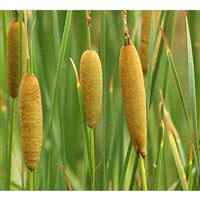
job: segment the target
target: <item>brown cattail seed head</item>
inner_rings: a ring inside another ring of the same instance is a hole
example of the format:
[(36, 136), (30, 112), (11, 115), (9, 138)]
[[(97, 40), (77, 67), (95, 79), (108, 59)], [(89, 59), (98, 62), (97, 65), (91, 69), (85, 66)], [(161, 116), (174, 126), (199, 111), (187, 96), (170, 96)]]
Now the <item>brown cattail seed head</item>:
[[(150, 37), (151, 27), (151, 23), (152, 11), (150, 10), (143, 10), (142, 13), (142, 25), (141, 30), (140, 47), (140, 55), (142, 66), (143, 72), (145, 72), (146, 73), (148, 69), (148, 65), (149, 47)], [(155, 14), (155, 31), (157, 31), (158, 25), (159, 23), (160, 11), (156, 11)], [(157, 55), (157, 50), (159, 47), (159, 43), (156, 43), (155, 51)], [(154, 66), (155, 60), (153, 60), (153, 68)], [(154, 59), (156, 59), (155, 53), (154, 55)]]
[(42, 114), (41, 97), (39, 84), (37, 78), (33, 75), (24, 75), (22, 80), (21, 82), (19, 94), (20, 108), (20, 123), (21, 137), (21, 141), (24, 159), (26, 165), (29, 170), (33, 171), (37, 166), (39, 162), (41, 150), (42, 142)]
[(99, 57), (97, 53), (93, 50), (87, 50), (82, 54), (80, 62), (80, 76), (81, 92), (83, 100), (84, 112), (86, 121), (88, 125), (88, 126), (92, 128), (96, 126), (98, 120), (100, 115), (102, 103), (102, 75), (101, 62)]
[(9, 93), (12, 98), (16, 98), (18, 96), (20, 81), (20, 67), (24, 68), (23, 69), (23, 72), (26, 67), (27, 51), (27, 47), (26, 43), (27, 41), (26, 37), (24, 24), (22, 24), (22, 66), (19, 66), (19, 50), (20, 52), (19, 43), (20, 24), (18, 21), (14, 20), (12, 20), (9, 27), (7, 38), (7, 53), (6, 57), (7, 61), (7, 75), (8, 79)]
[(145, 91), (143, 77), (142, 69), (140, 59), (136, 49), (132, 44), (121, 47), (119, 63), (120, 73), (120, 79), (124, 110), (125, 112), (126, 120), (130, 136), (133, 144), (137, 153), (140, 153), (144, 158), (146, 155), (146, 110)]

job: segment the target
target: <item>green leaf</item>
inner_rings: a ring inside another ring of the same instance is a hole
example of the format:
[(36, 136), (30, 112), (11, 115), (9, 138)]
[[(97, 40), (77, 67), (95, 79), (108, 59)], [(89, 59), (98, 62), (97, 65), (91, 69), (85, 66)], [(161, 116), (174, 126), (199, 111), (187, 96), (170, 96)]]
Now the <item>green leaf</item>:
[(188, 66), (189, 84), (189, 95), (191, 108), (192, 114), (193, 130), (196, 134), (197, 138), (197, 148), (198, 150), (199, 138), (198, 130), (197, 119), (197, 114), (196, 97), (195, 80), (194, 72), (194, 68), (193, 55), (191, 43), (190, 32), (188, 24), (187, 15), (185, 18), (186, 25), (187, 39), (187, 48), (188, 62)]

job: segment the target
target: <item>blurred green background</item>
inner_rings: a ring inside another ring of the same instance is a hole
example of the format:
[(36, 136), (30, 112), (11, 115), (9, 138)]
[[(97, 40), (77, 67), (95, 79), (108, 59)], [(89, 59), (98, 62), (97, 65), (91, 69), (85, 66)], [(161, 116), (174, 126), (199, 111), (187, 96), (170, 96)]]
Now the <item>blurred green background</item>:
[[(87, 33), (87, 27), (85, 21), (85, 11), (73, 11), (66, 51), (59, 79), (59, 89), (55, 101), (55, 109), (52, 124), (50, 131), (51, 141), (43, 136), (43, 143), (40, 163), (34, 175), (35, 179), (34, 186), (36, 190), (69, 190), (65, 175), (60, 166), (62, 165), (71, 183), (73, 190), (81, 190), (90, 189), (90, 175), (85, 166), (87, 157), (85, 153), (83, 126), (81, 121), (75, 76), (69, 57), (73, 59), (79, 72), (80, 56), (88, 48)], [(124, 40), (121, 16), (120, 11), (91, 11), (91, 36), (92, 48), (99, 53), (102, 63), (104, 90), (102, 111), (100, 120), (95, 130), (96, 190), (119, 190), (118, 184), (129, 144), (129, 137), (122, 106), (119, 78), (119, 52)], [(56, 75), (58, 58), (65, 20), (67, 11), (31, 11), (29, 16), (28, 25), (29, 47), (32, 41), (32, 50), (33, 70), (40, 84), (42, 98), (43, 124), (45, 128), (50, 110)], [(166, 89), (165, 98), (166, 104), (179, 135), (183, 147), (186, 160), (188, 163), (191, 138), (186, 122), (182, 105), (173, 76), (170, 70), (168, 76), (166, 75), (169, 68), (165, 49), (163, 45), (159, 66), (157, 78), (153, 92), (148, 125), (148, 154), (145, 160), (148, 189), (154, 189), (158, 155), (161, 135), (159, 131), (159, 113), (160, 91)], [(0, 174), (1, 190), (6, 189), (8, 154), (8, 145), (12, 108), (7, 86), (5, 53), (6, 49), (6, 36), (10, 21), (15, 15), (15, 11), (1, 11), (0, 38), (0, 93), (2, 102), (0, 98), (0, 130), (1, 140), (0, 149), (1, 153), (0, 158)], [(170, 46), (185, 100), (190, 122), (192, 121), (191, 106), (189, 95), (186, 36), (185, 15), (180, 11), (163, 11), (165, 19), (161, 26), (166, 27), (164, 31)], [(200, 30), (199, 24), (200, 20), (199, 11), (187, 11), (188, 16), (193, 52), (194, 61), (197, 99), (198, 126), (199, 128), (199, 98), (200, 58), (199, 54)], [(15, 114), (13, 147), (12, 156), (12, 190), (21, 189), (22, 185), (22, 168), (23, 162), (20, 142), (19, 119), (18, 105)], [(181, 189), (172, 186), (178, 179), (178, 175), (168, 138), (166, 129), (163, 160), (161, 167), (160, 189), (164, 190), (171, 189)], [(135, 46), (139, 50), (141, 23), (141, 11), (127, 11), (127, 17), (129, 33)], [(132, 150), (125, 178), (123, 189), (128, 191), (130, 184), (135, 156), (134, 150)], [(136, 174), (134, 186), (130, 189), (140, 189), (141, 183), (139, 169)], [(29, 174), (24, 166), (24, 188), (29, 189)], [(109, 85), (113, 77), (113, 93), (109, 92)], [(49, 161), (49, 150), (52, 158)], [(50, 177), (48, 174), (50, 164)]]

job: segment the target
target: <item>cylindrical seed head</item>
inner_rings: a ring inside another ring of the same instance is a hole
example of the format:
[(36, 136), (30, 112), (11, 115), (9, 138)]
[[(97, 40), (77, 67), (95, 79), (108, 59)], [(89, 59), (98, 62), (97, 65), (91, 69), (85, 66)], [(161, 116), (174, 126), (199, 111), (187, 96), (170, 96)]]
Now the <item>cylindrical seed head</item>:
[(14, 20), (12, 20), (9, 27), (7, 38), (7, 44), (6, 42), (7, 48), (6, 54), (7, 70), (7, 74), (9, 90), (9, 93), (12, 98), (16, 98), (18, 96), (20, 81), (20, 67), (22, 67), (23, 72), (26, 68), (27, 58), (27, 39), (26, 37), (24, 24), (22, 22), (22, 66), (19, 66), (19, 50), (20, 52), (19, 44), (20, 40), (19, 36), (20, 30), (20, 24), (18, 21)]
[(119, 63), (120, 75), (120, 79), (122, 95), (123, 105), (124, 109), (128, 128), (131, 139), (137, 153), (140, 153), (144, 158), (146, 155), (146, 110), (145, 91), (143, 77), (142, 69), (140, 59), (136, 49), (132, 44), (121, 47)]
[[(142, 13), (142, 23), (141, 30), (140, 47), (140, 55), (143, 72), (145, 72), (146, 73), (148, 69), (148, 65), (149, 47), (150, 37), (151, 27), (151, 23), (152, 11), (150, 10), (143, 10)], [(157, 10), (155, 13), (155, 31), (157, 31), (158, 25), (159, 23), (160, 11)], [(157, 51), (156, 49), (157, 48), (158, 50), (158, 42), (157, 46), (155, 49), (155, 51)], [(155, 61), (152, 62), (155, 63)], [(155, 60), (155, 55), (154, 58)], [(153, 66), (154, 68), (154, 65)]]
[(95, 127), (98, 121), (101, 112), (102, 100), (102, 75), (101, 62), (99, 57), (97, 53), (93, 50), (87, 50), (82, 54), (80, 62), (80, 77), (81, 91), (83, 102), (84, 112), (86, 121), (89, 127), (93, 128), (94, 127)]
[(21, 141), (24, 159), (26, 165), (29, 170), (33, 171), (37, 166), (39, 162), (41, 150), (42, 142), (42, 111), (41, 100), (40, 87), (37, 78), (33, 75), (24, 75), (20, 85), (19, 97), (20, 105), (20, 123), (21, 137)]

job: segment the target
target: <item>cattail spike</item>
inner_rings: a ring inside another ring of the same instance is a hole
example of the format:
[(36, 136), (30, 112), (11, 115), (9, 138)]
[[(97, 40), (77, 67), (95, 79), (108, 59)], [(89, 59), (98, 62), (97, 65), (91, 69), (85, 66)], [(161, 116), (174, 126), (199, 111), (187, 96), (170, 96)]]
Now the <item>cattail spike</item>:
[[(150, 37), (151, 29), (151, 25), (152, 11), (150, 10), (143, 10), (142, 13), (142, 25), (141, 30), (140, 47), (140, 55), (143, 72), (145, 72), (145, 74), (148, 70), (148, 66), (149, 48)], [(160, 12), (161, 11), (155, 11), (155, 31), (157, 30), (159, 22)], [(157, 56), (156, 55), (158, 51), (159, 45), (159, 43), (157, 43), (155, 48), (154, 53), (153, 68), (154, 66), (155, 60)]]
[(126, 10), (124, 10), (121, 12), (123, 24), (123, 30), (125, 37), (127, 41), (127, 44), (130, 44), (130, 39), (128, 31), (127, 20), (127, 14)]
[(24, 159), (26, 165), (28, 169), (32, 171), (35, 170), (39, 162), (41, 150), (42, 142), (42, 112), (41, 97), (39, 84), (37, 78), (33, 75), (24, 75), (24, 76), (21, 82), (19, 94), (20, 106), (20, 123), (21, 137), (21, 141)]
[(91, 11), (90, 10), (86, 10), (86, 23), (89, 28), (91, 27)]
[(19, 45), (19, 37), (20, 27), (20, 23), (14, 19), (14, 20), (11, 21), (8, 32), (7, 41), (7, 53), (6, 57), (7, 65), (7, 74), (9, 90), (9, 93), (12, 98), (16, 98), (18, 96), (20, 81), (20, 67), (23, 69), (27, 67), (26, 66), (27, 60), (26, 61), (27, 55), (26, 57), (27, 51), (26, 41), (27, 42), (25, 31), (25, 27), (23, 23), (22, 24), (22, 65), (23, 66), (19, 66), (19, 50), (20, 52)]
[(90, 128), (94, 128), (96, 125), (98, 121), (100, 115), (102, 103), (102, 75), (101, 62), (99, 57), (97, 53), (93, 50), (86, 50), (81, 57), (80, 66), (80, 75), (81, 93), (83, 98), (83, 102), (84, 110), (86, 121), (88, 125)]
[(146, 110), (145, 91), (141, 64), (139, 56), (135, 47), (131, 44), (132, 45), (126, 45), (121, 48), (120, 55), (119, 63), (120, 71), (120, 79), (124, 110), (125, 112), (126, 120), (130, 136), (133, 144), (137, 153), (138, 153), (145, 157), (147, 153), (146, 150)]

